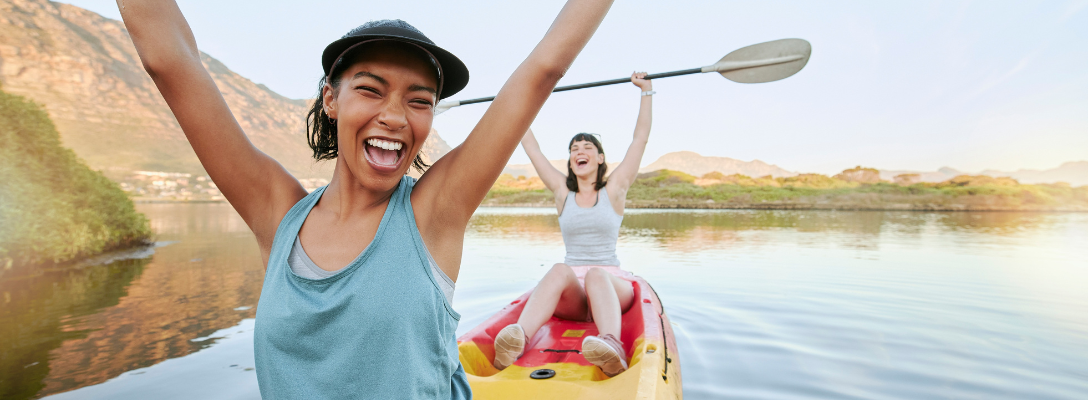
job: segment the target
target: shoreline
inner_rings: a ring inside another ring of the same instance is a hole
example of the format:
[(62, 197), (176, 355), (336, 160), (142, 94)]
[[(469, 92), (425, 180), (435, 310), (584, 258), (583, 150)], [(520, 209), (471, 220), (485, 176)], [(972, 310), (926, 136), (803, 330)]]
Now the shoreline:
[[(927, 204), (923, 205), (899, 203), (883, 204), (831, 204), (809, 203), (771, 203), (749, 204), (712, 203), (700, 202), (650, 203), (629, 202), (624, 208), (633, 209), (747, 210), (800, 210), (823, 211), (898, 211), (921, 212), (1048, 212), (1071, 213), (1088, 212), (1088, 207), (1009, 207), (995, 206)], [(135, 204), (206, 204), (219, 203), (230, 204), (225, 200), (186, 200), (132, 199)], [(480, 208), (555, 208), (554, 204), (548, 203), (480, 203)]]
[(192, 203), (229, 203), (224, 199), (217, 200), (205, 199), (184, 200), (172, 199), (148, 199), (132, 198), (133, 204), (169, 204)]
[(158, 242), (149, 237), (112, 247), (96, 253), (82, 255), (60, 262), (47, 261), (43, 262), (18, 264), (10, 263), (0, 269), (0, 280), (14, 280), (31, 278), (54, 272), (72, 269), (77, 269), (129, 259), (140, 259), (149, 257), (154, 254), (154, 249), (172, 242)]
[[(896, 204), (876, 206), (846, 205), (779, 204), (741, 205), (717, 204), (697, 204), (638, 204), (625, 206), (626, 209), (667, 209), (690, 210), (788, 210), (811, 211), (899, 211), (922, 212), (1049, 212), (1072, 213), (1088, 212), (1088, 208), (1048, 208), (1044, 207), (1032, 208), (990, 207), (964, 206), (943, 206), (939, 205), (925, 206), (920, 206), (905, 204)], [(512, 203), (508, 204), (481, 204), (480, 208), (554, 208), (554, 204), (524, 203)]]

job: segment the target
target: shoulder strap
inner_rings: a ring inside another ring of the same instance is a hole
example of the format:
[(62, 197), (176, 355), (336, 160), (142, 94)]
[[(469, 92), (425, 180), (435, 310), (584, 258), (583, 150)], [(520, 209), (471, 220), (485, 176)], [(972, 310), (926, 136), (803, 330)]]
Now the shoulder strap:
[(277, 265), (285, 264), (296, 237), (306, 217), (310, 211), (316, 204), (327, 187), (327, 185), (313, 191), (294, 205), (282, 219), (276, 231), (270, 252), (269, 261), (267, 268), (269, 271)]
[(566, 212), (567, 209), (571, 207), (571, 204), (574, 199), (575, 192), (568, 189), (566, 197), (564, 201), (562, 209), (557, 217), (562, 217)]
[[(414, 188), (415, 182), (416, 184), (418, 179), (405, 175), (398, 186), (396, 192), (391, 200), (399, 203), (401, 210), (410, 210), (411, 193)], [(407, 207), (403, 204), (409, 203)]]

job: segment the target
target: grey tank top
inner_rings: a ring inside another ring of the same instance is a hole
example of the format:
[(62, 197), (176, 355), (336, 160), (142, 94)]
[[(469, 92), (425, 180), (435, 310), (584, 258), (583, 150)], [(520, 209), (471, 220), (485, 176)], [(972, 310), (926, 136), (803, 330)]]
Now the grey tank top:
[(616, 254), (616, 245), (623, 216), (616, 213), (609, 198), (606, 188), (601, 188), (598, 193), (598, 200), (594, 206), (587, 208), (579, 207), (575, 200), (575, 192), (569, 192), (565, 201), (562, 213), (558, 218), (566, 249), (565, 264), (573, 266), (597, 265), (602, 266), (619, 266), (620, 262)]

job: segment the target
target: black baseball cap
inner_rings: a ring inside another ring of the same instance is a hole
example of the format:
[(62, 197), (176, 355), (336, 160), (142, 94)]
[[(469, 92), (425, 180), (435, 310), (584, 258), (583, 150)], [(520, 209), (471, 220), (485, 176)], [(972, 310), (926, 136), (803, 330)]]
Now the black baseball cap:
[(431, 55), (438, 71), (439, 78), (438, 99), (443, 99), (455, 94), (464, 88), (469, 80), (469, 71), (463, 62), (451, 53), (439, 47), (416, 28), (404, 21), (397, 19), (372, 21), (351, 30), (340, 39), (333, 42), (326, 47), (322, 55), (322, 63), (326, 78), (331, 76), (333, 66), (354, 46), (371, 40), (391, 40), (403, 42), (415, 45)]

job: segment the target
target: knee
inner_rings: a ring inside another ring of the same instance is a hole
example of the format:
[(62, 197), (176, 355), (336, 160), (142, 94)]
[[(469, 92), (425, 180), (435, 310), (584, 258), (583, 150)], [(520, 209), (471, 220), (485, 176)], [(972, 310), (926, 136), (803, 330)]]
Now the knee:
[(611, 283), (611, 274), (603, 269), (594, 267), (588, 270), (585, 276), (585, 280), (587, 285), (598, 283)]
[(572, 278), (577, 278), (571, 267), (566, 264), (562, 263), (558, 263), (553, 266), (545, 276), (544, 279), (551, 279), (563, 281), (568, 280)]

